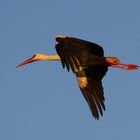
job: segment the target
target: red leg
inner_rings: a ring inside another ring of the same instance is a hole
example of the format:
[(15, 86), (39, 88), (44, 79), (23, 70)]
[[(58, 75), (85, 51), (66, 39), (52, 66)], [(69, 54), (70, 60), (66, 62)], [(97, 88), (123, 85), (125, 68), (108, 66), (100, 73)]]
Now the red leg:
[(134, 64), (119, 64), (125, 66), (126, 68), (124, 69), (129, 70), (135, 70), (139, 68), (139, 66)]
[(121, 68), (122, 68), (126, 70), (135, 70), (139, 68), (139, 66), (138, 65), (130, 64), (120, 64), (118, 65), (113, 65), (110, 67)]
[(117, 68), (121, 68), (125, 69), (125, 66), (119, 65), (111, 65), (111, 67)]

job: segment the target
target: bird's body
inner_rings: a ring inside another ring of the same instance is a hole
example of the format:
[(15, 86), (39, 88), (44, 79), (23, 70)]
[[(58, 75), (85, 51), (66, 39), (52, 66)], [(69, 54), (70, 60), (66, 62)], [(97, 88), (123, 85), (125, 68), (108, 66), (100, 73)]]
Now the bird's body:
[(28, 63), (39, 60), (52, 60), (57, 61), (61, 60), (61, 61), (63, 68), (67, 67), (68, 72), (71, 68), (74, 74), (75, 73), (79, 87), (89, 106), (92, 114), (96, 119), (99, 119), (99, 115), (103, 115), (103, 110), (105, 110), (104, 99), (105, 101), (102, 83), (102, 79), (106, 73), (108, 69), (109, 66), (117, 67), (126, 69), (131, 70), (137, 69), (138, 67), (137, 65), (129, 64), (120, 64), (120, 60), (118, 58), (114, 57), (104, 57), (104, 52), (102, 47), (94, 43), (87, 41), (71, 37), (63, 36), (57, 36), (56, 39), (56, 45), (55, 45), (58, 55), (48, 56), (49, 55), (37, 54), (33, 55), (33, 57), (24, 62), (17, 66), (18, 67), (22, 66)]

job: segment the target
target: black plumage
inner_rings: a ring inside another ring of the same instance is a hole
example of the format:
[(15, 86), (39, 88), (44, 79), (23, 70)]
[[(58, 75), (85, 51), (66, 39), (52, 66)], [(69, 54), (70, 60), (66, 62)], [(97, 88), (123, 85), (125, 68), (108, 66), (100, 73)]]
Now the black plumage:
[(76, 74), (78, 83), (81, 90), (89, 106), (93, 116), (97, 119), (99, 119), (99, 115), (103, 115), (103, 110), (105, 110), (104, 100), (104, 95), (102, 83), (101, 81), (108, 69), (108, 64), (107, 66), (104, 60), (104, 52), (102, 47), (94, 43), (87, 41), (71, 37), (60, 36), (56, 36), (56, 50), (61, 59), (62, 65), (64, 69), (65, 65), (68, 71), (70, 70), (70, 67), (75, 74)]

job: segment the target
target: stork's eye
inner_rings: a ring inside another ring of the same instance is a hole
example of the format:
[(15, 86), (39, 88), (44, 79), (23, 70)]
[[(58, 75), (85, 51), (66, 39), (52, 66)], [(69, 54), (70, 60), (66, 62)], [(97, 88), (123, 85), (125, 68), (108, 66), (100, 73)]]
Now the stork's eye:
[(32, 55), (34, 56), (32, 58), (36, 57), (36, 55)]

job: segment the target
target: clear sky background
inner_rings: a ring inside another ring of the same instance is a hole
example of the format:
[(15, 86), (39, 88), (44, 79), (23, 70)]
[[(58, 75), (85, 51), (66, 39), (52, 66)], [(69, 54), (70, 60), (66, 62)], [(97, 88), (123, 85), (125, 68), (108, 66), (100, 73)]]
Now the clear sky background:
[(106, 56), (117, 56), (121, 59), (123, 63), (132, 63), (140, 65), (140, 1), (138, 0), (79, 0), (0, 0), (0, 60), (1, 64), (0, 75), (0, 139), (3, 140), (86, 140), (136, 140), (140, 139), (140, 70), (134, 71), (127, 71), (120, 69), (111, 68), (103, 80), (106, 102), (106, 110), (103, 117), (98, 121), (93, 119), (88, 106), (77, 85), (75, 75), (71, 72), (63, 70), (60, 62), (36, 62), (16, 70), (16, 65), (30, 57), (35, 53), (55, 54), (55, 35), (60, 34), (82, 38), (99, 44), (104, 47)]

